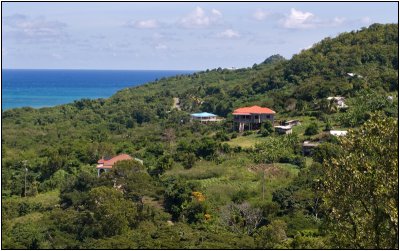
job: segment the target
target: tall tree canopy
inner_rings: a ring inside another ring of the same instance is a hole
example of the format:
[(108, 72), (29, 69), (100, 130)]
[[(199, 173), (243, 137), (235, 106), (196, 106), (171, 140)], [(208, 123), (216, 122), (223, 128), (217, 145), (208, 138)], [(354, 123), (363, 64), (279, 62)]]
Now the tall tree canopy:
[(330, 215), (331, 224), (330, 228), (333, 232), (334, 240), (339, 248), (386, 249), (398, 249), (398, 207), (399, 203), (398, 184), (398, 120), (375, 113), (370, 120), (357, 130), (349, 132), (348, 136), (342, 139), (340, 153), (334, 157), (329, 158), (325, 162), (326, 173), (325, 180), (325, 196), (326, 202), (331, 211)]

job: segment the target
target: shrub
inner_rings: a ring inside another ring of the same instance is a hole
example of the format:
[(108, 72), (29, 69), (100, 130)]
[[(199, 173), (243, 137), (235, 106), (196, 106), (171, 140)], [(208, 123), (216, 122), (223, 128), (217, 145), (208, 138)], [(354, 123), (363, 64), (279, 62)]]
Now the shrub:
[[(256, 237), (256, 240), (258, 248), (267, 249), (274, 249), (278, 248), (280, 244), (284, 244), (283, 243), (287, 238), (287, 224), (282, 220), (274, 220), (267, 226), (261, 227)], [(285, 248), (287, 247), (283, 247), (281, 248)]]
[(189, 169), (192, 168), (196, 161), (196, 155), (193, 153), (186, 153), (188, 154), (184, 154), (182, 162), (182, 164), (185, 169)]
[(330, 120), (327, 120), (325, 124), (325, 126), (324, 130), (327, 131), (328, 131), (332, 130), (332, 126)]
[(229, 144), (225, 143), (221, 145), (220, 150), (225, 153), (230, 153), (231, 151), (231, 146), (230, 148)]
[(209, 158), (214, 155), (217, 149), (217, 141), (216, 143), (213, 139), (207, 138), (203, 138), (199, 144), (196, 150), (196, 155), (199, 157)]
[(240, 146), (235, 146), (233, 149), (234, 152), (237, 153), (241, 152), (242, 151), (242, 147)]
[(266, 137), (270, 135), (274, 132), (274, 129), (271, 122), (269, 120), (265, 121), (262, 125), (262, 127), (259, 133), (264, 137)]
[(164, 173), (167, 170), (171, 169), (174, 162), (172, 157), (168, 155), (164, 155), (158, 159), (156, 163), (156, 167), (152, 170), (150, 171), (151, 175), (160, 175)]
[(219, 133), (218, 131), (214, 137), (215, 140), (224, 141), (229, 141), (230, 138), (229, 137), (225, 132), (221, 131), (219, 131)]
[(251, 193), (249, 191), (245, 190), (241, 190), (243, 189), (240, 190), (232, 195), (232, 201), (235, 203), (242, 203), (246, 200), (247, 200), (251, 197)]
[(260, 133), (262, 137), (266, 137), (271, 135), (273, 133), (264, 128), (263, 128), (258, 132)]
[(301, 168), (305, 168), (306, 166), (306, 158), (301, 156), (295, 156), (292, 161), (291, 163), (300, 167)]
[(193, 201), (188, 204), (187, 208), (185, 208), (184, 212), (183, 212), (186, 217), (188, 224), (200, 222), (204, 220), (205, 220), (205, 216), (207, 208), (205, 203), (200, 202), (196, 201)]
[(308, 136), (314, 135), (318, 134), (319, 130), (317, 123), (314, 122), (310, 124), (306, 129), (304, 134)]
[(246, 131), (243, 133), (243, 137), (244, 136), (252, 135), (253, 133), (253, 131), (248, 130), (250, 131)]

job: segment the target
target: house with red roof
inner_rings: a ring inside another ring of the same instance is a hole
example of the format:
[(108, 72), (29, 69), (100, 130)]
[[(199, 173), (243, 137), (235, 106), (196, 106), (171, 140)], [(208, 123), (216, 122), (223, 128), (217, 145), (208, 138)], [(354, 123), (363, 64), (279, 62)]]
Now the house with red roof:
[(245, 130), (255, 130), (259, 129), (262, 123), (267, 120), (270, 120), (273, 125), (275, 112), (269, 108), (266, 108), (258, 106), (252, 106), (250, 107), (244, 107), (236, 109), (233, 113), (234, 117), (234, 120), (235, 128), (237, 128), (239, 132), (241, 132)]
[(110, 171), (113, 167), (118, 161), (127, 160), (133, 160), (133, 159), (142, 163), (143, 165), (143, 161), (139, 159), (135, 158), (132, 158), (130, 155), (126, 154), (120, 154), (120, 155), (110, 158), (106, 158), (102, 157), (97, 163), (99, 164), (96, 167), (96, 168), (98, 172), (98, 177), (102, 173)]

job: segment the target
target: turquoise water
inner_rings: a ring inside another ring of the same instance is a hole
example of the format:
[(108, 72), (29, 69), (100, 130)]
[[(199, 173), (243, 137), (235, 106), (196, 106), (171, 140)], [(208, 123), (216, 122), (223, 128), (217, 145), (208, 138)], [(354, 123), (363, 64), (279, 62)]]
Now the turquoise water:
[(145, 71), (141, 70), (28, 70), (2, 69), (2, 110), (6, 109), (29, 106), (35, 108), (54, 106), (67, 103), (84, 98), (88, 98), (92, 99), (109, 97), (121, 89), (139, 85), (165, 77), (192, 73), (195, 71), (171, 71), (149, 70)]

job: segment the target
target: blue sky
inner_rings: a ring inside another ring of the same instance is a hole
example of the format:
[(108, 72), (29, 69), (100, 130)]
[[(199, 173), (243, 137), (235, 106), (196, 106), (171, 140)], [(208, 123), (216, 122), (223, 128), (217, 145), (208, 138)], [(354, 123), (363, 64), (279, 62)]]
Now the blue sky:
[(56, 2), (34, 3), (6, 3), (2, 2), (2, 27), (3, 37), (2, 52), (3, 68), (48, 69), (161, 69), (202, 70), (220, 67), (248, 67), (261, 62), (270, 55), (279, 54), (289, 58), (328, 36), (333, 37), (342, 32), (356, 30), (374, 23), (398, 23), (398, 2), (387, 3), (349, 2), (335, 2), (317, 3), (313, 2), (245, 3), (208, 3), (204, 2), (192, 3), (86, 3), (72, 2), (66, 3)]

